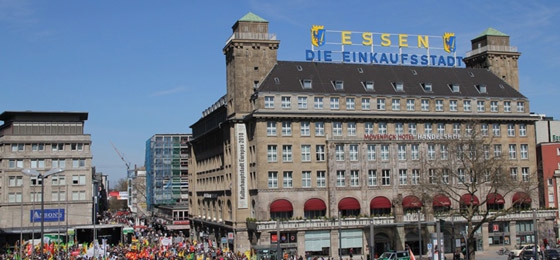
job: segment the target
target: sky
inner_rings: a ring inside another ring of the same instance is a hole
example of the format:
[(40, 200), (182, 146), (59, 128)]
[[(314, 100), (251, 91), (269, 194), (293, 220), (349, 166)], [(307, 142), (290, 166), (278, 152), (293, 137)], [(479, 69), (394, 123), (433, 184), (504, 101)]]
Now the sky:
[(91, 134), (93, 163), (98, 172), (108, 175), (111, 185), (126, 176), (126, 165), (113, 147), (112, 143), (129, 164), (143, 167), (146, 141), (155, 134), (192, 133), (190, 126), (202, 117), (202, 112), (226, 93), (225, 60), (222, 50), (231, 34), (233, 24), (250, 11), (269, 22), (269, 32), (275, 34), (280, 43), (277, 59), (288, 61), (305, 61), (305, 50), (310, 49), (310, 30), (312, 25), (324, 25), (327, 29), (400, 34), (442, 35), (446, 32), (454, 32), (457, 40), (457, 54), (463, 57), (470, 48), (470, 41), (490, 27), (510, 35), (510, 46), (516, 46), (521, 54), (519, 61), (520, 92), (530, 99), (530, 111), (560, 119), (560, 110), (555, 108), (560, 96), (560, 85), (554, 79), (560, 72), (560, 42), (560, 1), (471, 0), (467, 1), (372, 1), (288, 0), (278, 1), (254, 0), (222, 1), (170, 0), (164, 1), (131, 0), (111, 1), (107, 0), (93, 1), (54, 0), (50, 1), (0, 0), (0, 111), (48, 111), (87, 112), (89, 116), (85, 124), (85, 133)]

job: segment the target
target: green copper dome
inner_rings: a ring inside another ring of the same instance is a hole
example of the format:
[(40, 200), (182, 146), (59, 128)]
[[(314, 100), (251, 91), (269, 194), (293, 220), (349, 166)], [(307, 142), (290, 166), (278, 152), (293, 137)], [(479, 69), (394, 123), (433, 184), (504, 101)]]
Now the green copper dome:
[(238, 21), (251, 22), (268, 22), (268, 21), (251, 12), (248, 13), (238, 20)]

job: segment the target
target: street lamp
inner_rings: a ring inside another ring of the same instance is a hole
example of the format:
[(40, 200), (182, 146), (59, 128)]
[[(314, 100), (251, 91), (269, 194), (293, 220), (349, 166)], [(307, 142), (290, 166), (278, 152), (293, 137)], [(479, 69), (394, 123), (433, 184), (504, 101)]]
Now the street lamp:
[(58, 168), (54, 168), (44, 173), (41, 173), (33, 169), (24, 169), (23, 168), (22, 173), (29, 176), (36, 176), (37, 178), (41, 180), (41, 213), (40, 211), (41, 219), (41, 232), (40, 253), (40, 259), (43, 259), (44, 241), (43, 236), (44, 238), (44, 179), (45, 179), (52, 175), (60, 173), (64, 171), (64, 169)]

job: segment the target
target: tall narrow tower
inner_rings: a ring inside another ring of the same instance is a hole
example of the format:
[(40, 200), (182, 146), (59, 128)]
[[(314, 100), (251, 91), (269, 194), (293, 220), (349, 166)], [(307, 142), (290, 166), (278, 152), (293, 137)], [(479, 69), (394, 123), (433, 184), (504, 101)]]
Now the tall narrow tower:
[(493, 73), (505, 81), (517, 90), (519, 91), (518, 59), (521, 53), (517, 51), (517, 47), (510, 46), (509, 36), (493, 28), (488, 28), (481, 34), (474, 39), (471, 40), (472, 50), (468, 52), (464, 60), (467, 67), (476, 68), (484, 68), (488, 69)]
[(277, 62), (277, 51), (279, 43), (275, 35), (268, 33), (268, 21), (250, 12), (249, 12), (235, 23), (232, 28), (234, 33), (228, 40), (223, 50), (226, 60), (227, 84), (227, 109), (228, 117), (240, 118), (246, 113), (250, 112), (252, 108), (250, 99), (254, 91)]

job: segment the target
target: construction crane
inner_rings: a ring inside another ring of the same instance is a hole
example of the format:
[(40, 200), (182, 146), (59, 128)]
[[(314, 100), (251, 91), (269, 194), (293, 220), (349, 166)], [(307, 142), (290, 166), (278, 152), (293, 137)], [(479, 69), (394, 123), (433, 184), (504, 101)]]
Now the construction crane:
[(114, 144), (111, 141), (111, 144), (114, 149), (121, 159), (125, 164), (127, 168), (127, 177), (131, 178), (130, 173), (130, 162), (128, 162), (125, 158), (123, 154), (121, 154)]

